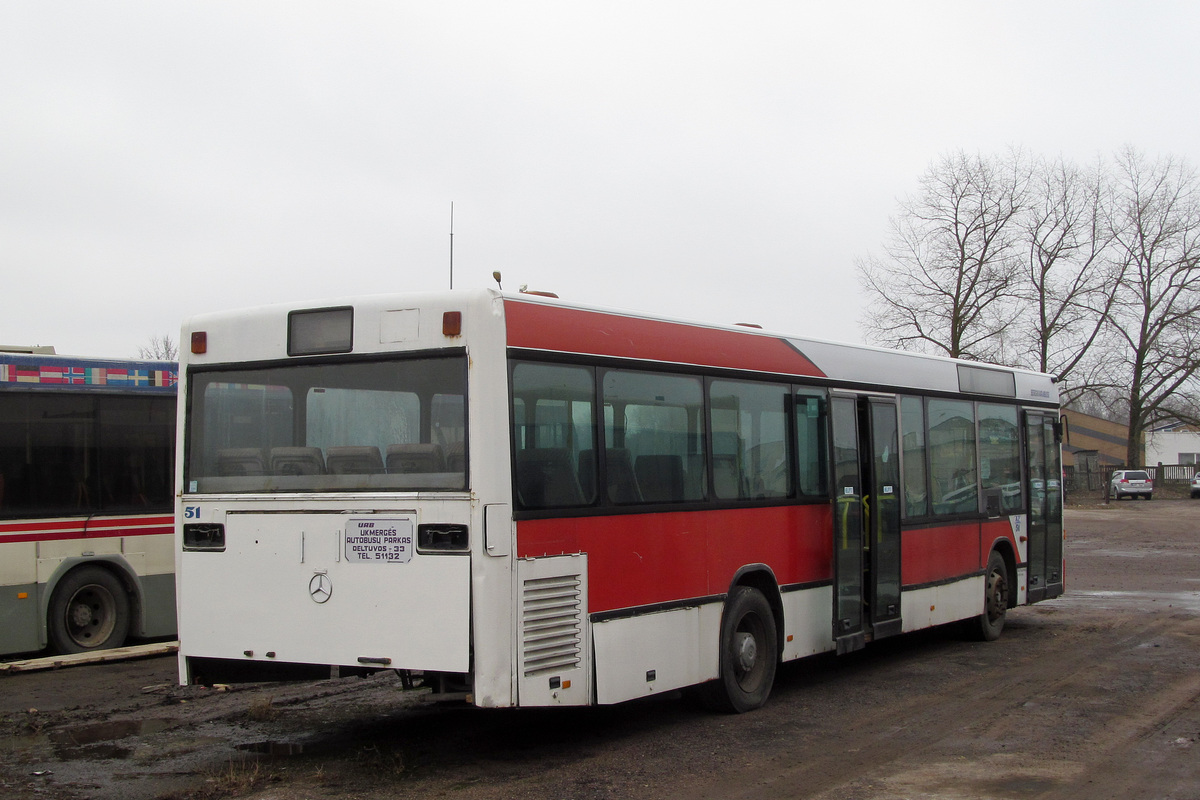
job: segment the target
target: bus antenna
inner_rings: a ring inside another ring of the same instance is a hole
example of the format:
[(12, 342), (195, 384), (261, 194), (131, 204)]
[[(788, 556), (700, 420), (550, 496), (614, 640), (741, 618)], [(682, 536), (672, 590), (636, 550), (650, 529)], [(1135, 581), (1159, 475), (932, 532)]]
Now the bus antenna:
[(454, 204), (451, 200), (450, 209), (450, 231), (449, 236), (450, 240), (449, 253), (449, 288), (453, 291), (453, 239), (454, 235), (453, 230)]

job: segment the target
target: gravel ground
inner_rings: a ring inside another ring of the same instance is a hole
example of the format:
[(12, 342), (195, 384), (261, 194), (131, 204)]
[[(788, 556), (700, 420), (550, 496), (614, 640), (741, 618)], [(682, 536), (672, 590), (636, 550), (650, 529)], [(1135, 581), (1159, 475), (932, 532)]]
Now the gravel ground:
[(475, 798), (816, 798), (820, 800), (927, 798), (1145, 798), (1198, 800), (1200, 790), (1200, 501), (1160, 499), (1068, 508), (1067, 595), (1056, 600), (1012, 611), (1003, 637), (995, 643), (968, 642), (946, 628), (883, 641), (846, 657), (823, 656), (783, 666), (767, 707), (742, 716), (710, 715), (682, 695), (595, 709), (493, 711), (426, 704), (419, 693), (403, 692), (395, 675), (219, 691), (176, 685), (176, 661), (168, 657), (0, 677), (0, 797), (119, 800), (247, 797), (266, 800), (433, 797)]

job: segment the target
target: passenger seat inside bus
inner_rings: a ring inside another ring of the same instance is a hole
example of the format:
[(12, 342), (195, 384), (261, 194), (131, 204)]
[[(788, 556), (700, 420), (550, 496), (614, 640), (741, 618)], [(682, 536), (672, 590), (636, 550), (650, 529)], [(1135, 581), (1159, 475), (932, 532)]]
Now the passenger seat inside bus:
[(257, 448), (229, 448), (218, 451), (217, 458), (217, 474), (222, 477), (247, 476), (260, 476), (265, 474), (265, 462), (262, 449)]
[(291, 446), (271, 448), (271, 469), (274, 475), (312, 475), (325, 473), (325, 464), (321, 449), (316, 447), (300, 447)]
[(327, 449), (326, 458), (326, 464), (328, 472), (335, 475), (348, 474), (381, 474), (384, 470), (384, 464), (378, 447), (372, 446), (334, 446)]
[[(615, 504), (630, 504), (642, 502), (643, 498), (638, 485), (630, 452), (625, 448), (606, 448), (607, 487), (608, 499)], [(579, 452), (578, 476), (581, 487), (589, 488), (595, 485), (595, 450), (590, 449)]]
[(584, 495), (567, 450), (544, 447), (518, 451), (516, 461), (517, 493), (521, 504), (528, 508), (544, 508), (584, 505)]
[(444, 454), (441, 446), (435, 443), (408, 443), (388, 445), (387, 450), (386, 465), (388, 473), (416, 474), (421, 473), (440, 473), (446, 471)]
[(455, 441), (448, 443), (445, 449), (446, 465), (448, 471), (452, 472), (461, 473), (465, 473), (465, 451), (464, 442), (460, 441)]
[(644, 499), (649, 502), (660, 502), (681, 501), (685, 499), (683, 461), (681, 456), (675, 455), (652, 454), (639, 456), (636, 461), (635, 468), (636, 478)]

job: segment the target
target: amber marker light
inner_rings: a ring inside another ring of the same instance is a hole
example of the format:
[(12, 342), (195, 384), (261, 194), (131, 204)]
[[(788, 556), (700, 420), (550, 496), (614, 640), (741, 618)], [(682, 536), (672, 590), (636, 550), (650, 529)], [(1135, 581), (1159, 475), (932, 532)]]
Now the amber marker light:
[(456, 337), (461, 335), (462, 331), (462, 313), (458, 311), (449, 311), (443, 313), (443, 335), (450, 337)]
[(191, 353), (196, 354), (203, 354), (207, 352), (207, 333), (204, 331), (194, 331), (191, 335)]

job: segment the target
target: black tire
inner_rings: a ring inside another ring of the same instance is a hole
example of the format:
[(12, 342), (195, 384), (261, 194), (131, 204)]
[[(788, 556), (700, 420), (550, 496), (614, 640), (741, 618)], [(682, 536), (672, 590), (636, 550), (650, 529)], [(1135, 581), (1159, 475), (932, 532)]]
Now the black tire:
[(766, 702), (772, 688), (779, 657), (778, 640), (774, 617), (770, 605), (761, 592), (754, 588), (742, 586), (735, 589), (726, 602), (721, 624), (719, 678), (702, 686), (702, 699), (709, 708), (725, 712), (742, 713), (759, 708)]
[(999, 638), (1004, 628), (1009, 598), (1009, 581), (1007, 565), (1003, 557), (999, 552), (993, 551), (990, 556), (985, 574), (985, 593), (984, 612), (976, 618), (975, 631), (979, 640), (986, 641), (994, 641)]
[(48, 625), (49, 640), (53, 648), (59, 653), (79, 653), (122, 646), (130, 630), (130, 602), (124, 586), (109, 570), (93, 566), (84, 566), (71, 571), (59, 582), (50, 601)]

